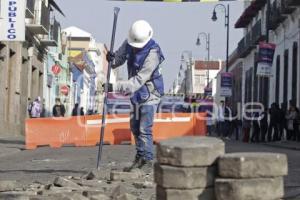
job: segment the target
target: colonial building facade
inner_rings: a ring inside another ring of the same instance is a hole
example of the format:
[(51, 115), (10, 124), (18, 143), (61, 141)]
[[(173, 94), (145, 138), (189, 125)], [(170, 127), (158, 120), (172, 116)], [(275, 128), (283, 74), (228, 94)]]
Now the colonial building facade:
[[(258, 102), (262, 103), (266, 106), (270, 106), (274, 102), (288, 106), (288, 102), (291, 100), (300, 106), (300, 73), (299, 60), (300, 56), (299, 52), (300, 34), (300, 1), (294, 0), (271, 0), (269, 19), (267, 24), (267, 0), (253, 0), (255, 1), (245, 3), (245, 10), (236, 23), (235, 28), (244, 28), (244, 36), (239, 43), (237, 49), (232, 55), (230, 61), (230, 66), (229, 71), (233, 72), (233, 97), (229, 100), (236, 106), (239, 102), (243, 104), (250, 102)], [(259, 42), (266, 41), (268, 35), (269, 43), (274, 43), (276, 47), (272, 69), (272, 77), (263, 77), (257, 76), (257, 70), (258, 46)], [(267, 25), (269, 30), (269, 34), (267, 34)]]
[(43, 87), (44, 77), (47, 75), (44, 64), (47, 59), (48, 47), (53, 45), (55, 41), (54, 35), (59, 34), (57, 30), (53, 30), (54, 24), (49, 21), (53, 13), (51, 6), (52, 1), (40, 0), (27, 0), (26, 9), (26, 19), (24, 19), (26, 23), (26, 42), (8, 42), (0, 41), (0, 103), (0, 134), (9, 134), (13, 135), (18, 134), (23, 134), (25, 129), (25, 119), (28, 117), (27, 108), (28, 103), (38, 97), (43, 98)]

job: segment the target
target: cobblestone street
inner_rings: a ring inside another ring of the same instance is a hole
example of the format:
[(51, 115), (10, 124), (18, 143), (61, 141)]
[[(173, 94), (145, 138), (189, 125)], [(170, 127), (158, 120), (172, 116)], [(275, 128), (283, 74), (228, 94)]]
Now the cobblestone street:
[[(96, 168), (96, 159), (97, 149), (96, 147), (86, 148), (65, 147), (60, 149), (53, 149), (46, 147), (42, 147), (32, 151), (23, 150), (23, 146), (22, 141), (14, 140), (0, 139), (1, 158), (0, 169), (0, 180), (15, 180), (23, 186), (26, 187), (34, 183), (38, 183), (46, 185), (52, 183), (56, 177), (73, 177), (78, 178)], [(285, 187), (286, 199), (300, 199), (300, 151), (286, 148), (275, 147), (263, 144), (246, 144), (233, 141), (226, 142), (226, 152), (264, 152), (283, 153), (288, 156), (289, 170), (289, 175), (285, 179)], [(134, 154), (134, 147), (127, 145), (122, 145), (118, 146), (105, 146), (103, 153), (102, 171), (115, 170), (121, 170), (124, 166), (128, 165), (133, 158)], [(150, 197), (154, 190), (149, 188), (144, 191), (147, 198)], [(132, 182), (121, 182), (120, 185), (133, 184)]]

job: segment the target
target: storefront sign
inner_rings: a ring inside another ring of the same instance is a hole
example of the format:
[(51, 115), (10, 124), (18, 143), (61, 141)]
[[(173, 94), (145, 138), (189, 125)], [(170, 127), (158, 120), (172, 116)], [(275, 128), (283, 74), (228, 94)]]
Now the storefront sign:
[(0, 24), (0, 41), (25, 41), (25, 12), (26, 2), (28, 1), (22, 0), (1, 0), (1, 6), (0, 11), (1, 15)]
[(204, 94), (207, 98), (208, 97), (212, 96), (212, 88), (210, 88), (206, 87), (204, 90)]
[(221, 72), (221, 83), (220, 92), (220, 96), (227, 97), (231, 97), (232, 95), (232, 73), (227, 72), (223, 72), (222, 74)]
[(276, 45), (271, 43), (260, 42), (259, 47), (258, 63), (257, 68), (257, 76), (261, 76), (270, 77), (273, 75), (272, 72), (272, 66), (274, 54), (276, 47)]

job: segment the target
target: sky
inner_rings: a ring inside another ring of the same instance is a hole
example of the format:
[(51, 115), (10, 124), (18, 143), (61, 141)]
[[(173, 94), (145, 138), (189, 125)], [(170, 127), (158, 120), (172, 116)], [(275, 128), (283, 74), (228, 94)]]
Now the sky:
[[(192, 55), (195, 60), (205, 60), (207, 57), (207, 52), (205, 48), (205, 39), (201, 38), (203, 46), (196, 46), (196, 40), (199, 32), (203, 32), (210, 33), (211, 43), (211, 59), (225, 59), (226, 55), (226, 34), (224, 10), (221, 8), (216, 9), (218, 20), (214, 23), (211, 19), (213, 10), (216, 3), (174, 3), (152, 2), (136, 2), (116, 1), (94, 0), (86, 0), (82, 1), (76, 0), (55, 0), (67, 17), (63, 17), (56, 12), (56, 16), (61, 23), (62, 27), (76, 26), (91, 33), (97, 42), (105, 43), (108, 46), (110, 46), (113, 18), (113, 8), (117, 6), (120, 10), (116, 36), (115, 49), (119, 47), (126, 38), (131, 24), (137, 20), (143, 19), (149, 22), (154, 30), (154, 34), (153, 39), (158, 42), (161, 47), (166, 59), (163, 65), (163, 72), (166, 91), (171, 87), (179, 72), (181, 61), (181, 54), (186, 51), (192, 51)], [(234, 29), (234, 25), (237, 20), (243, 11), (244, 6), (242, 2), (230, 2), (230, 52), (234, 51), (243, 36), (243, 29)], [(225, 1), (221, 3), (227, 5)]]

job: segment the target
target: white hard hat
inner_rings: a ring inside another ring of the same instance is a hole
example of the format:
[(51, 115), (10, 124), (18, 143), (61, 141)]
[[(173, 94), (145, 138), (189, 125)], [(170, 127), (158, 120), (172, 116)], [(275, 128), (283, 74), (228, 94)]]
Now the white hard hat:
[(132, 25), (129, 31), (128, 40), (128, 44), (136, 48), (142, 48), (149, 42), (153, 35), (153, 30), (149, 23), (144, 20), (138, 20)]

